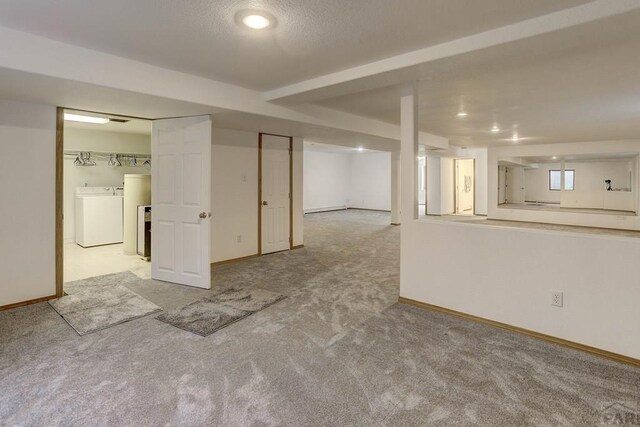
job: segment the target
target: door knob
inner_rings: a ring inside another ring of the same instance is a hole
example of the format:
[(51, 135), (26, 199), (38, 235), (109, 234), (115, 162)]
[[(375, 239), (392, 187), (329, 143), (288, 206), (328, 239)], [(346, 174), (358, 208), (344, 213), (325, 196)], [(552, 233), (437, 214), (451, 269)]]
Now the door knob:
[(267, 201), (263, 201), (262, 204), (263, 206), (267, 206), (268, 204), (268, 202)]
[(206, 212), (202, 212), (199, 214), (199, 218), (201, 219), (205, 219), (207, 218), (207, 214)]

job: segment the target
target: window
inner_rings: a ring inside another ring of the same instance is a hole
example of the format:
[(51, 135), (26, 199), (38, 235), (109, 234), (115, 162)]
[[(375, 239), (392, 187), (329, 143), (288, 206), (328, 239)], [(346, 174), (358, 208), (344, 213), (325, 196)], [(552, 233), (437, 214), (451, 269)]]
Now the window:
[[(561, 191), (561, 170), (549, 170), (549, 190), (554, 191)], [(570, 191), (574, 190), (574, 186), (575, 170), (564, 170), (564, 191)]]

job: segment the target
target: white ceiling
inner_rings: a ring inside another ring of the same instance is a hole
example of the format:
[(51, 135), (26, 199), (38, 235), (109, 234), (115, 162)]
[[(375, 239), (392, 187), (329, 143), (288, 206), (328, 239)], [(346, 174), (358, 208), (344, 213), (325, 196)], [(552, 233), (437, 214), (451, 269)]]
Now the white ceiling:
[[(588, 0), (268, 0), (134, 0), (57, 0), (0, 0), (0, 25), (10, 28), (184, 72), (260, 90), (270, 89), (495, 28), (581, 4)], [(242, 9), (263, 9), (274, 15), (278, 22), (274, 29), (262, 32), (239, 28), (233, 17)]]
[[(638, 157), (637, 153), (607, 153), (599, 154), (580, 154), (557, 156), (528, 156), (518, 157), (518, 164), (547, 164), (551, 163), (558, 164), (562, 161), (577, 163), (582, 162), (599, 162), (610, 161), (614, 162), (625, 161), (632, 161)], [(514, 164), (513, 159), (499, 159), (499, 162)]]
[[(213, 114), (216, 126), (301, 136), (320, 143), (385, 150), (397, 150), (396, 128), (399, 123), (399, 100), (402, 83), (418, 81), (420, 129), (447, 138), (456, 146), (512, 145), (511, 137), (517, 129), (519, 144), (607, 140), (640, 139), (640, 0), (346, 0), (189, 0), (113, 0), (105, 3), (95, 0), (0, 0), (0, 25), (172, 69), (265, 91), (261, 93), (228, 85), (222, 92), (215, 82), (181, 74), (162, 80), (156, 68), (139, 63), (121, 64), (112, 55), (92, 56), (77, 48), (64, 50), (72, 65), (88, 56), (97, 60), (65, 69), (46, 53), (34, 55), (28, 47), (44, 43), (21, 37), (22, 48), (0, 44), (0, 54), (6, 54), (0, 73), (0, 98), (12, 99), (150, 117)], [(237, 27), (233, 17), (237, 11), (248, 8), (265, 9), (279, 19), (276, 27), (263, 33)], [(390, 68), (365, 77), (359, 71), (375, 69), (384, 57)], [(425, 46), (440, 53), (427, 59), (416, 52)], [(406, 64), (391, 55), (413, 58), (414, 63)], [(462, 119), (455, 116), (462, 107), (469, 115)], [(490, 36), (481, 32), (507, 25)], [(498, 133), (489, 132), (494, 122), (503, 130)], [(474, 47), (456, 51), (455, 43)], [(316, 105), (296, 103), (315, 100)], [(318, 81), (326, 82), (313, 90)]]
[[(629, 139), (640, 139), (640, 10), (543, 35), (425, 64), (420, 68), (419, 95), (419, 120), (421, 129), (449, 138), (452, 144), (466, 146), (508, 145), (515, 130), (522, 139), (519, 144)], [(393, 123), (399, 123), (401, 86), (396, 85), (320, 101), (320, 105)], [(503, 131), (496, 134), (489, 131), (495, 122)], [(461, 108), (469, 114), (464, 118), (456, 117)]]

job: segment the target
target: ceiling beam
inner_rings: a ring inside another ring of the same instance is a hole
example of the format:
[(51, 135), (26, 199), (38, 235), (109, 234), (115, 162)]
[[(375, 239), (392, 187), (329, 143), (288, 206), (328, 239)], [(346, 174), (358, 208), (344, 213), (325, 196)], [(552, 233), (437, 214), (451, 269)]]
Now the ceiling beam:
[[(83, 90), (112, 90), (117, 92), (143, 95), (149, 99), (158, 98), (180, 102), (184, 106), (190, 105), (199, 110), (209, 110), (214, 114), (222, 111), (239, 112), (368, 135), (398, 141), (400, 136), (400, 127), (394, 124), (314, 105), (283, 106), (267, 102), (263, 99), (260, 92), (176, 71), (109, 54), (60, 42), (43, 37), (6, 28), (0, 27), (0, 73), (18, 72), (28, 75), (30, 80), (39, 82), (40, 86), (37, 94), (32, 86), (10, 88), (19, 99), (28, 98), (35, 102), (52, 102), (45, 92), (61, 95), (55, 86), (62, 84), (68, 87), (82, 86)], [(425, 144), (437, 147), (448, 146), (448, 140), (439, 136), (423, 133)], [(72, 96), (67, 96), (68, 102), (67, 107), (76, 108), (73, 104)], [(53, 96), (55, 102), (60, 102), (59, 96)]]
[(263, 97), (266, 101), (292, 105), (306, 103), (397, 84), (420, 78), (418, 66), (434, 61), (560, 30), (640, 9), (640, 0), (597, 0), (592, 2), (458, 39), (384, 59), (264, 92)]

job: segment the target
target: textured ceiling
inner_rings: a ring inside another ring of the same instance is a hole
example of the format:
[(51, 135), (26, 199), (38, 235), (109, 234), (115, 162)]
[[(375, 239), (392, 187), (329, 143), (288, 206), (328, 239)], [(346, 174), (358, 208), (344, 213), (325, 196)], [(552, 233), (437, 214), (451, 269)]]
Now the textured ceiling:
[[(265, 0), (56, 0), (0, 0), (0, 25), (105, 52), (176, 70), (261, 90), (271, 89), (328, 73), (535, 17), (588, 2), (584, 0)], [(276, 28), (262, 32), (240, 28), (234, 21), (235, 14), (242, 9), (263, 9), (274, 15), (278, 21)]]
[[(516, 129), (522, 144), (535, 143), (630, 139), (640, 139), (640, 133), (640, 12), (637, 11), (524, 40), (477, 51), (423, 65), (420, 71), (422, 79), (419, 83), (420, 128), (448, 138), (454, 145), (477, 146), (512, 144), (511, 138)], [(400, 111), (399, 107), (400, 87), (392, 86), (321, 101), (320, 105), (399, 124)], [(495, 122), (502, 130), (499, 134), (489, 131)], [(469, 114), (464, 118), (456, 117), (461, 108)]]

